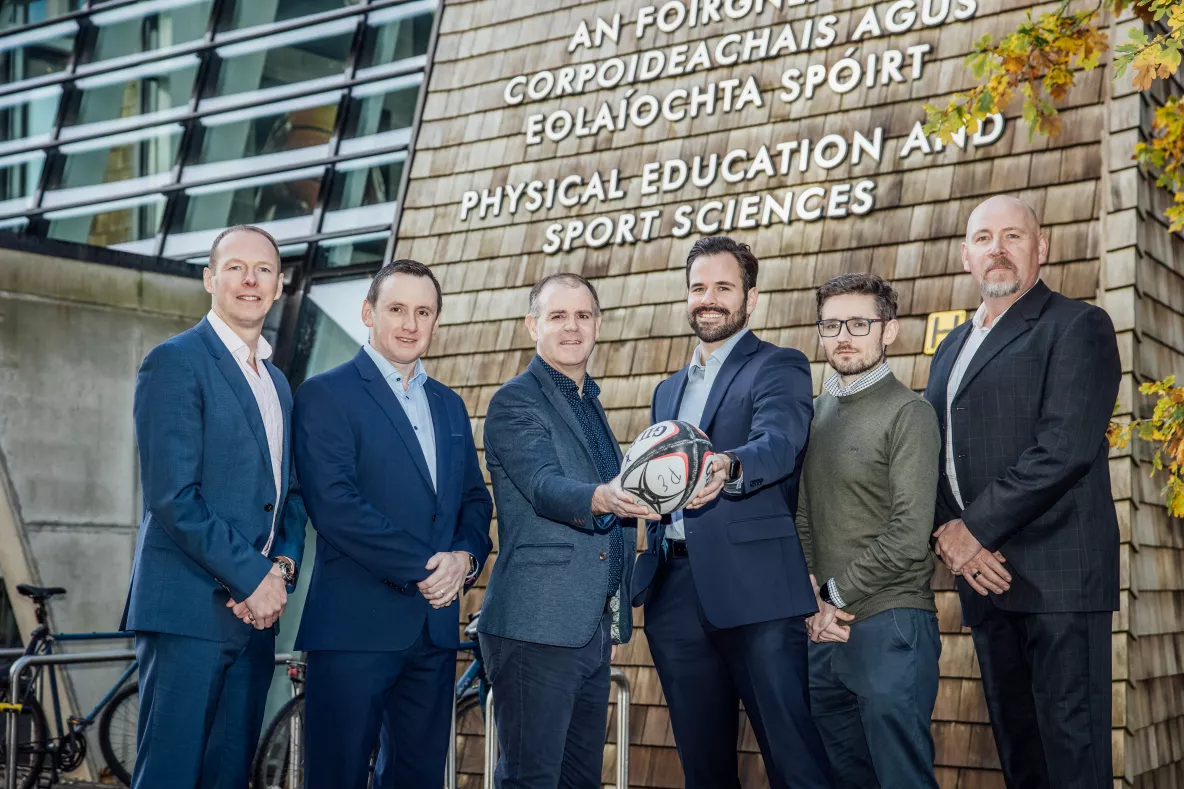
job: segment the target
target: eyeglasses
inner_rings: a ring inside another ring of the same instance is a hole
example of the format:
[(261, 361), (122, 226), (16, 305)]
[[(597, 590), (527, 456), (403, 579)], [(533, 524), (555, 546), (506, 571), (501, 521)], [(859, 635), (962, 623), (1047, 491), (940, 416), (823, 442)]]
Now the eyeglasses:
[(873, 324), (879, 322), (887, 322), (886, 319), (852, 318), (844, 320), (833, 319), (829, 320), (818, 320), (816, 324), (820, 337), (829, 338), (837, 337), (845, 325), (849, 334), (854, 337), (867, 336), (870, 332)]

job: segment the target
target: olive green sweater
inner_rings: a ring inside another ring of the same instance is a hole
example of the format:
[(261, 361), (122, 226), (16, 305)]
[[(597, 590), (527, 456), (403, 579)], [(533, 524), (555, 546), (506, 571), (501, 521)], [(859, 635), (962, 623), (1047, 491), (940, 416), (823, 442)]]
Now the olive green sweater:
[(930, 580), (935, 565), (930, 549), (939, 468), (940, 438), (935, 412), (930, 404), (890, 374), (864, 390), (838, 398), (825, 391), (816, 401), (800, 491), (797, 526), (810, 570), (821, 587), (833, 576), (846, 611), (860, 620), (894, 607), (936, 610)]

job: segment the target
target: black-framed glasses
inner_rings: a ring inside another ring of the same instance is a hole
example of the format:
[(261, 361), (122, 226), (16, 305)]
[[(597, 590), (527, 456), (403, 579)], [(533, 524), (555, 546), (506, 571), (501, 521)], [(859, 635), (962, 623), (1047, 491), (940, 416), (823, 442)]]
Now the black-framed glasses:
[(870, 332), (873, 324), (880, 322), (887, 322), (886, 319), (851, 318), (845, 320), (833, 319), (816, 321), (816, 325), (820, 336), (824, 338), (830, 338), (837, 337), (845, 325), (849, 334), (854, 337), (867, 336)]

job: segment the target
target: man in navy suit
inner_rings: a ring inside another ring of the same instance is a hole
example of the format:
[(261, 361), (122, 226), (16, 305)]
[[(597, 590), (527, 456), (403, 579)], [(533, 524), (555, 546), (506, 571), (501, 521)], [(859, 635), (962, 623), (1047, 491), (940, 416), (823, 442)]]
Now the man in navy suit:
[(203, 277), (213, 308), (197, 326), (155, 347), (139, 369), (134, 400), (134, 421), (139, 448), (144, 508), (122, 628), (135, 631), (140, 683), (139, 743), (132, 785), (138, 789), (246, 786), (273, 670), (275, 624), (284, 609), (303, 550), (306, 518), (289, 450), (291, 396), (287, 380), (268, 360), (272, 349), (260, 333), (270, 307), (282, 292), (279, 251), (273, 238), (258, 228), (238, 225), (215, 238)]
[(295, 454), (317, 540), (315, 565), (295, 647), (308, 652), (305, 737), (307, 789), (365, 789), (371, 755), (382, 731), (382, 745), (373, 785), (401, 789), (440, 789), (448, 750), (459, 621), (458, 594), (475, 580), (492, 547), (489, 532), (493, 504), (483, 481), (465, 403), (455, 392), (427, 376), (422, 360), (438, 327), (442, 298), (439, 284), (429, 268), (415, 261), (401, 260), (386, 264), (374, 278), (362, 308), (362, 320), (370, 330), (369, 341), (351, 361), (306, 381), (297, 392), (294, 421)]
[(648, 550), (638, 558), (634, 576), (634, 605), (645, 605), (645, 632), (670, 712), (672, 726), (688, 789), (739, 789), (737, 753), (739, 704), (742, 700), (762, 753), (771, 788), (831, 787), (830, 769), (808, 706), (806, 617), (818, 609), (794, 522), (801, 467), (813, 412), (810, 367), (803, 353), (758, 340), (746, 327), (757, 303), (758, 260), (748, 246), (722, 236), (697, 240), (687, 258), (688, 320), (700, 342), (688, 366), (657, 386), (652, 400), (651, 421), (678, 419), (698, 425), (713, 442), (716, 485), (706, 488), (685, 510), (647, 524)]

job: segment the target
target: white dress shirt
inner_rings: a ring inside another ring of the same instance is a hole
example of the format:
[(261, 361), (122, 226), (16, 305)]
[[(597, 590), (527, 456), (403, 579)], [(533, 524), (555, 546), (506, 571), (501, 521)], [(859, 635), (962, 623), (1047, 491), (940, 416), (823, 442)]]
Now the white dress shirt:
[(272, 355), (273, 349), (264, 337), (259, 336), (255, 354), (256, 363), (262, 374), (249, 364), (250, 350), (247, 343), (211, 309), (207, 316), (208, 321), (236, 361), (254, 396), (264, 426), (275, 484), (276, 500), (272, 512), (272, 522), (268, 540), (261, 553), (268, 557), (275, 535), (276, 519), (280, 511), (282, 476), (284, 424), (282, 408), (274, 381), (263, 362)]
[[(955, 500), (960, 508), (965, 507), (958, 481), (953, 447), (952, 404), (971, 361), (989, 334), (992, 328), (998, 325), (1010, 307), (994, 319), (992, 326), (986, 326), (987, 309), (984, 302), (978, 309), (972, 319), (972, 327), (951, 371), (947, 384), (946, 415), (945, 468), (948, 481)], [(1020, 297), (1027, 294), (1027, 290)]]

